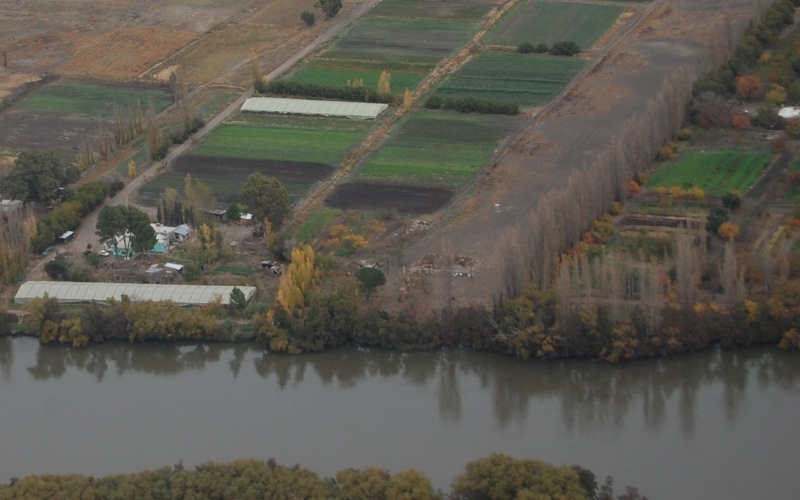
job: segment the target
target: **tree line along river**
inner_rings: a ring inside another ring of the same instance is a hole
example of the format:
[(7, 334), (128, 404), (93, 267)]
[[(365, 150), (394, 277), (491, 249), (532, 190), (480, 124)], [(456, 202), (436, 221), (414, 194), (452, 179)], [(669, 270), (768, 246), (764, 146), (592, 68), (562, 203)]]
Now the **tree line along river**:
[(0, 480), (45, 473), (78, 473), (97, 476), (173, 465), (182, 460), (186, 466), (245, 458), (274, 459), (285, 465), (300, 464), (326, 477), (343, 468), (377, 466), (396, 472), (414, 467), (424, 472), (445, 492), (467, 462), (497, 451), (521, 458), (539, 458), (557, 465), (579, 464), (594, 471), (600, 479), (611, 474), (619, 491), (626, 484), (636, 486), (651, 499), (694, 498), (714, 499), (793, 498), (800, 489), (797, 460), (800, 455), (800, 355), (769, 349), (710, 351), (615, 366), (587, 361), (523, 362), (497, 355), (453, 349), (414, 353), (346, 348), (318, 354), (283, 356), (267, 354), (260, 346), (243, 344), (198, 345), (105, 343), (79, 349), (40, 345), (35, 339), (0, 338)]

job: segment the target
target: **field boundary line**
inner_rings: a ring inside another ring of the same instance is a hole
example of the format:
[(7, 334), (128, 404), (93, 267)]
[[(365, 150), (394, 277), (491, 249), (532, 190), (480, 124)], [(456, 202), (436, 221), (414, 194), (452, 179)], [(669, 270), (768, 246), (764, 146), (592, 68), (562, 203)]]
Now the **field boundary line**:
[[(353, 170), (359, 166), (366, 157), (385, 142), (394, 126), (408, 113), (403, 106), (398, 106), (397, 110), (373, 132), (366, 137), (348, 156), (334, 175), (326, 181), (314, 192), (310, 192), (298, 206), (291, 220), (287, 223), (286, 228), (290, 228), (305, 220), (309, 211), (319, 206), (325, 196), (343, 179), (350, 175)], [(483, 26), (457, 54), (443, 62), (439, 63), (421, 82), (412, 94), (412, 98), (415, 103), (445, 77), (456, 71), (473, 57), (478, 51), (477, 47), (484, 36), (508, 10), (523, 0), (510, 0), (487, 19)]]

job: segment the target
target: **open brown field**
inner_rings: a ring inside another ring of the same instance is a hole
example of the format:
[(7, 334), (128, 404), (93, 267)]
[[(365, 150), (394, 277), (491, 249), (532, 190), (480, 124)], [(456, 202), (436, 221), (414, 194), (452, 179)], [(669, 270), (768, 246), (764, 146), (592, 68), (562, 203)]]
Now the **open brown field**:
[(204, 83), (225, 73), (241, 61), (268, 50), (279, 51), (284, 41), (298, 34), (311, 33), (298, 18), (302, 10), (312, 8), (313, 0), (274, 0), (267, 2), (248, 0), (169, 0), (162, 2), (139, 0), (64, 1), (44, 0), (0, 0), (0, 50), (5, 51), (7, 66), (0, 74), (0, 92), (44, 75), (53, 74), (109, 81), (124, 81), (165, 78), (175, 66), (181, 66), (187, 81), (195, 84)]

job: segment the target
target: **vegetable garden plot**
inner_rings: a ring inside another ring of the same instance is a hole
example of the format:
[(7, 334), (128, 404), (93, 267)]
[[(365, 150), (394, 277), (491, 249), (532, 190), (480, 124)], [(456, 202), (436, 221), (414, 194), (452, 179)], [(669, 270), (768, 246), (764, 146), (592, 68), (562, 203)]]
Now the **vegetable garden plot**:
[(612, 26), (625, 9), (620, 6), (528, 0), (509, 10), (504, 16), (486, 36), (485, 43), (489, 44), (517, 46), (524, 43), (544, 43), (551, 44), (558, 41), (574, 41), (583, 49), (588, 49)]
[(731, 150), (719, 151), (690, 151), (676, 161), (666, 165), (655, 172), (648, 183), (648, 188), (659, 187), (678, 187), (685, 188), (698, 187), (703, 189), (705, 193), (720, 196), (729, 191), (736, 191), (743, 192), (754, 183), (768, 165), (771, 159), (771, 155), (767, 153), (754, 153)]
[(383, 0), (370, 11), (370, 16), (381, 17), (389, 17), (411, 19), (434, 19), (464, 22), (475, 22), (481, 19), (498, 2), (494, 1), (424, 0)]
[(453, 189), (464, 184), (487, 163), (502, 140), (518, 120), (510, 117), (472, 115), (428, 111), (415, 114), (403, 122), (395, 134), (358, 172), (358, 179), (403, 184), (434, 186)]
[(470, 97), (481, 99), (516, 103), (523, 107), (539, 105), (556, 97), (566, 86), (586, 65), (586, 61), (580, 59), (531, 54), (502, 53), (482, 53), (445, 80), (433, 94), (440, 97)]
[(362, 54), (374, 54), (382, 58), (402, 60), (405, 56), (442, 58), (453, 53), (459, 48), (466, 44), (476, 28), (475, 24), (443, 21), (421, 20), (409, 20), (385, 18), (366, 18), (348, 30), (346, 36), (339, 40), (330, 51), (334, 53), (340, 51)]

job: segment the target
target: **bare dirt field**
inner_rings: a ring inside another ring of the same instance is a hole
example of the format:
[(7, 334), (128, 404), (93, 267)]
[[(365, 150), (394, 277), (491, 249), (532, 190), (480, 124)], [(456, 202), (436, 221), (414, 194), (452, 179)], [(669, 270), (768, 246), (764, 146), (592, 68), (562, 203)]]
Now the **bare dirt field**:
[(413, 186), (353, 182), (339, 185), (324, 202), (327, 206), (339, 209), (378, 210), (386, 210), (393, 208), (404, 214), (422, 214), (435, 212), (447, 204), (453, 196), (453, 192), (444, 189)]
[[(721, 22), (724, 15), (739, 27), (754, 11), (755, 2), (712, 0), (661, 2), (635, 30), (615, 46), (599, 66), (566, 95), (562, 103), (532, 123), (514, 147), (476, 183), (471, 192), (460, 196), (456, 202), (438, 215), (438, 226), (403, 251), (400, 261), (407, 268), (413, 268), (430, 254), (455, 254), (467, 256), (482, 265), (471, 272), (469, 279), (457, 279), (445, 268), (426, 276), (427, 305), (433, 310), (454, 305), (466, 305), (473, 302), (491, 303), (498, 291), (498, 277), (502, 270), (497, 265), (497, 258), (503, 259), (501, 241), (510, 233), (524, 230), (522, 225), (540, 198), (563, 187), (570, 174), (583, 171), (592, 165), (595, 158), (617, 140), (621, 125), (631, 118), (642, 115), (655, 95), (680, 67), (697, 69), (708, 65), (709, 26)], [(390, 277), (380, 298), (382, 307), (396, 307), (396, 299), (407, 286), (402, 276)], [(504, 258), (516, 262), (515, 256), (509, 255)], [(541, 235), (546, 238), (559, 235)]]
[(66, 154), (73, 154), (77, 152), (83, 139), (96, 143), (102, 135), (107, 135), (111, 130), (111, 124), (77, 116), (71, 116), (48, 112), (31, 112), (21, 109), (12, 109), (0, 114), (0, 146), (20, 150), (28, 149), (37, 150), (47, 149)]
[(0, 74), (0, 92), (10, 93), (20, 85), (49, 73), (105, 81), (158, 80), (169, 76), (164, 70), (180, 66), (188, 83), (198, 85), (223, 75), (242, 60), (263, 54), (268, 63), (270, 54), (278, 60), (287, 57), (284, 42), (297, 36), (295, 43), (302, 43), (319, 29), (308, 29), (299, 19), (299, 12), (313, 8), (313, 0), (275, 0), (264, 2), (252, 0), (221, 0), (217, 1), (171, 0), (160, 2), (137, 0), (66, 1), (62, 0), (0, 0), (0, 48), (5, 54), (6, 67)]

